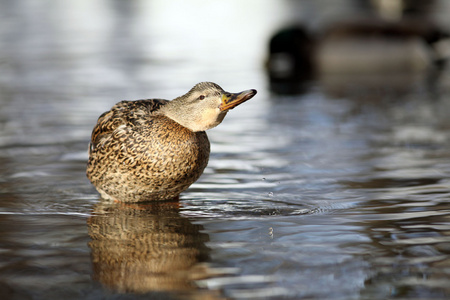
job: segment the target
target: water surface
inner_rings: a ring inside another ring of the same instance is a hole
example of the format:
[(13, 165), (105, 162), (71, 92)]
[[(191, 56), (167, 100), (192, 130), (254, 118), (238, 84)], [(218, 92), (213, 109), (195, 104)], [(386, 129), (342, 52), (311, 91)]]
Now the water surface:
[[(68, 1), (64, 5), (49, 1), (2, 1), (0, 39), (0, 231), (0, 293), (6, 299), (180, 299), (259, 299), (385, 299), (389, 298), (444, 299), (449, 298), (450, 254), (450, 157), (448, 72), (444, 70), (429, 83), (427, 74), (399, 86), (384, 83), (384, 89), (366, 89), (350, 79), (338, 89), (328, 81), (311, 81), (300, 96), (280, 96), (270, 92), (262, 66), (265, 41), (280, 22), (275, 18), (266, 21), (273, 11), (286, 11), (284, 4), (248, 5), (254, 12), (253, 17), (240, 9), (223, 36), (214, 35), (196, 22), (186, 22), (186, 32), (164, 19), (173, 8), (154, 2), (110, 3), (99, 1)], [(255, 98), (230, 112), (222, 124), (208, 133), (213, 147), (210, 163), (201, 179), (182, 195), (179, 203), (127, 205), (102, 201), (84, 175), (90, 132), (98, 116), (119, 100), (158, 97), (171, 99), (185, 92), (197, 81), (215, 81), (231, 92), (254, 88), (259, 92)], [(214, 14), (204, 15), (214, 31), (235, 9), (234, 3), (208, 7), (182, 6), (189, 16), (198, 16), (217, 8), (219, 23), (212, 22)], [(184, 14), (177, 9), (177, 21)]]

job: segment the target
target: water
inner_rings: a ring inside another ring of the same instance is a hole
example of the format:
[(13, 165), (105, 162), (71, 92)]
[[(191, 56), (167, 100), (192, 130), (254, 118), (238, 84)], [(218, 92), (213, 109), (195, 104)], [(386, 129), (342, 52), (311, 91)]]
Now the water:
[[(302, 95), (282, 96), (270, 93), (262, 67), (266, 41), (281, 22), (272, 12), (286, 12), (287, 3), (266, 1), (262, 6), (250, 1), (243, 10), (241, 2), (207, 6), (177, 4), (176, 8), (158, 1), (140, 2), (67, 1), (63, 4), (50, 1), (2, 1), (0, 35), (0, 231), (0, 293), (4, 299), (260, 299), (385, 299), (389, 298), (445, 299), (450, 297), (450, 184), (449, 87), (449, 73), (445, 70), (435, 78), (424, 74), (413, 81), (383, 82), (382, 88), (362, 85), (354, 78), (347, 79), (348, 87), (324, 80), (310, 82)], [(152, 97), (173, 98), (185, 92), (197, 81), (215, 81), (231, 92), (256, 87), (258, 95), (230, 113), (222, 124), (208, 133), (212, 144), (210, 163), (201, 179), (181, 195), (181, 202), (158, 205), (127, 205), (103, 202), (84, 175), (90, 131), (99, 115), (119, 100)], [(167, 22), (169, 12), (176, 18)], [(186, 16), (183, 29), (178, 24)], [(199, 25), (199, 19), (212, 26)]]

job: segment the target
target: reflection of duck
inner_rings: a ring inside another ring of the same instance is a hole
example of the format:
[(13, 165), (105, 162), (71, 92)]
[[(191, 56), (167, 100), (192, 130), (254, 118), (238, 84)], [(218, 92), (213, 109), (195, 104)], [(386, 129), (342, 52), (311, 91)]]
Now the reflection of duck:
[(88, 177), (103, 197), (107, 199), (111, 198), (127, 202), (171, 199), (177, 196), (199, 178), (207, 164), (210, 150), (210, 145), (205, 131), (220, 124), (229, 110), (250, 99), (256, 94), (256, 89), (234, 94), (226, 92), (217, 84), (205, 82), (196, 85), (188, 93), (171, 101), (156, 99), (119, 102), (109, 111), (100, 116), (92, 134), (87, 171)]
[(208, 268), (200, 263), (206, 260), (209, 251), (205, 244), (208, 240), (208, 235), (200, 232), (202, 225), (194, 225), (186, 218), (180, 216), (175, 203), (162, 203), (143, 206), (138, 204), (128, 205), (120, 203), (109, 203), (102, 202), (95, 206), (93, 216), (88, 219), (89, 234), (93, 240), (89, 243), (92, 253), (92, 258), (95, 278), (107, 287), (118, 292), (127, 292), (142, 293), (154, 291), (160, 291), (202, 294), (209, 292), (197, 290), (193, 284), (193, 280), (206, 277)]

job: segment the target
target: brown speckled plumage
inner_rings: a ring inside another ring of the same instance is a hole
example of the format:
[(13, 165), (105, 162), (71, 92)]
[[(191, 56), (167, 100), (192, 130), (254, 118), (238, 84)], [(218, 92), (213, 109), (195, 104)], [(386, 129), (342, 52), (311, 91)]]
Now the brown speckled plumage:
[(100, 116), (92, 133), (87, 170), (87, 176), (104, 198), (128, 202), (138, 202), (171, 199), (177, 196), (198, 179), (207, 165), (210, 151), (210, 145), (205, 130), (213, 127), (220, 123), (228, 110), (252, 97), (257, 91), (251, 90), (236, 94), (231, 94), (224, 91), (217, 85), (212, 83), (200, 83), (186, 94), (171, 101), (155, 99), (119, 102)]

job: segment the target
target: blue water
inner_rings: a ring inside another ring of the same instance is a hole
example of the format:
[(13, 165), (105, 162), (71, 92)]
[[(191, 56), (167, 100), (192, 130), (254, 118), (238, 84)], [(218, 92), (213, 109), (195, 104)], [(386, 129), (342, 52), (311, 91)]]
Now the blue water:
[[(289, 2), (228, 1), (223, 3), (144, 1), (115, 2), (97, 1), (1, 1), (0, 13), (0, 293), (3, 299), (395, 299), (445, 299), (450, 297), (450, 197), (449, 74), (445, 69), (429, 83), (427, 73), (399, 85), (381, 81), (380, 89), (367, 88), (351, 78), (344, 82), (350, 87), (333, 85), (324, 80), (311, 80), (300, 95), (282, 96), (271, 92), (263, 69), (267, 40), (289, 14)], [(201, 179), (182, 195), (179, 203), (129, 205), (103, 202), (84, 175), (90, 133), (99, 115), (120, 100), (157, 97), (171, 99), (184, 93), (196, 83), (205, 80), (216, 82), (231, 93), (255, 87), (259, 92), (254, 98), (230, 112), (222, 124), (208, 133), (212, 145), (210, 162)]]

